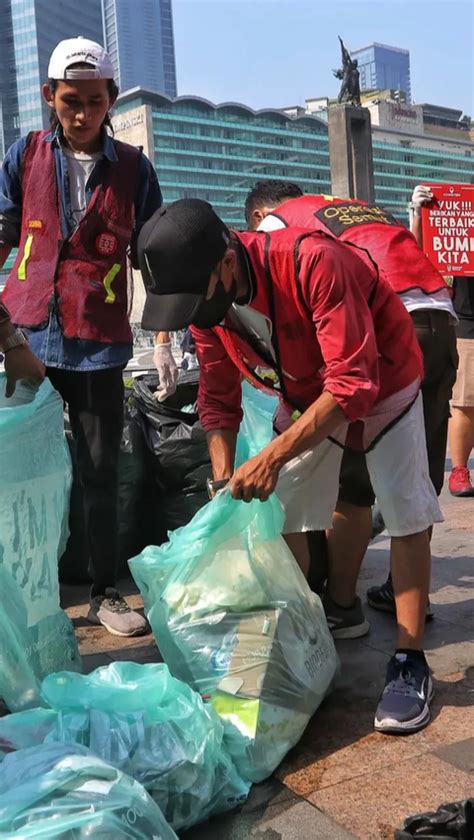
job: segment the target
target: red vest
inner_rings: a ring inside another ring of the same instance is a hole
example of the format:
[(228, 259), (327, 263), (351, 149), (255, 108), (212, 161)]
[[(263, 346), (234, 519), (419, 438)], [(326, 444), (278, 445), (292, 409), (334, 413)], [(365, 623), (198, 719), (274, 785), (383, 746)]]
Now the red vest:
[(442, 277), (418, 246), (412, 234), (388, 212), (381, 207), (353, 199), (342, 199), (325, 195), (306, 195), (299, 198), (288, 200), (270, 214), (284, 222), (286, 226), (307, 228), (322, 231), (344, 242), (366, 250), (384, 274), (385, 278), (398, 294), (417, 288), (429, 295), (448, 287)]
[[(327, 387), (351, 421), (367, 417), (376, 403), (404, 389), (422, 376), (422, 359), (411, 320), (400, 300), (383, 280), (377, 280), (376, 271), (368, 269), (352, 248), (342, 247), (331, 239), (307, 231), (290, 229), (269, 233), (238, 233), (238, 238), (244, 247), (256, 280), (256, 294), (249, 306), (270, 319), (272, 326), (272, 343), (277, 352), (277, 364), (272, 366), (245, 336), (236, 332), (236, 324), (229, 316), (223, 325), (213, 329), (235, 367), (219, 363), (219, 345), (210, 340), (209, 331), (192, 328), (201, 365), (199, 412), (204, 429), (226, 428), (219, 419), (222, 386), (221, 377), (228, 376), (224, 412), (238, 415), (241, 396), (235, 394), (236, 368), (257, 387), (263, 389), (269, 385), (258, 376), (259, 368), (272, 368), (278, 373), (283, 397), (289, 408), (304, 411)], [(360, 291), (369, 304), (370, 312), (358, 305)]]
[(103, 182), (95, 188), (85, 214), (79, 224), (66, 239), (62, 239), (53, 144), (45, 140), (48, 131), (29, 134), (22, 164), (22, 222), (20, 243), (16, 260), (6, 284), (3, 298), (9, 309), (13, 323), (29, 329), (46, 326), (52, 306), (55, 302), (63, 334), (68, 338), (86, 339), (106, 343), (129, 343), (132, 339), (128, 317), (126, 252), (130, 244), (134, 225), (134, 204), (141, 151), (115, 140), (117, 163), (105, 162), (106, 172)]

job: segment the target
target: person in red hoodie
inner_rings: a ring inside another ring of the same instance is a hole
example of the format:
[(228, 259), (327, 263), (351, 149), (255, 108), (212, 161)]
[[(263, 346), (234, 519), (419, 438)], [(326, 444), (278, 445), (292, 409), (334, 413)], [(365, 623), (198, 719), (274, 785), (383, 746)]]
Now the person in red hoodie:
[[(430, 476), (438, 496), (443, 488), (450, 400), (456, 376), (457, 360), (455, 326), (457, 319), (446, 282), (421, 251), (414, 236), (384, 208), (356, 199), (345, 199), (322, 194), (294, 196), (297, 185), (290, 182), (262, 181), (255, 184), (246, 199), (246, 216), (249, 229), (274, 230), (287, 226), (299, 226), (325, 233), (356, 248), (361, 255), (375, 262), (410, 314), (423, 355), (424, 375), (421, 389), (422, 394)], [(353, 638), (363, 635), (369, 628), (356, 593), (357, 578), (372, 532), (371, 508), (375, 500), (363, 453), (345, 452), (342, 464), (340, 492), (329, 540), (330, 573), (325, 605), (329, 623), (336, 638)], [(391, 575), (383, 585), (369, 588), (367, 602), (376, 609), (395, 614), (395, 600)], [(427, 618), (433, 617), (428, 601)]]
[[(303, 531), (329, 528), (338, 495), (338, 474), (344, 446), (365, 449), (369, 472), (392, 539), (392, 561), (398, 620), (397, 648), (388, 665), (386, 684), (375, 715), (376, 730), (407, 734), (428, 724), (433, 687), (423, 648), (424, 615), (430, 576), (429, 527), (442, 518), (428, 471), (421, 400), (422, 359), (409, 316), (393, 291), (353, 250), (326, 236), (302, 229), (280, 230), (271, 234), (230, 232), (207, 202), (186, 198), (158, 211), (143, 227), (138, 246), (140, 267), (148, 294), (141, 325), (148, 330), (173, 330), (191, 325), (200, 364), (199, 416), (207, 433), (214, 479), (228, 479), (231, 495), (246, 502), (256, 497), (264, 501), (276, 490), (285, 510), (285, 534), (304, 570), (308, 562), (306, 541), (299, 540)], [(259, 454), (234, 471), (235, 444), (241, 417), (241, 376), (260, 388), (279, 394), (278, 436)]]

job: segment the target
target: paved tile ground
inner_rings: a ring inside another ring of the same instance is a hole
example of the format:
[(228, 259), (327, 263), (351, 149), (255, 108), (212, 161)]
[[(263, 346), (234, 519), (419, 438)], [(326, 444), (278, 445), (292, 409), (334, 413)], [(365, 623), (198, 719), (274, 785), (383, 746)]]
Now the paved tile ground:
[[(389, 839), (408, 814), (435, 809), (442, 803), (474, 795), (474, 499), (453, 499), (445, 492), (442, 499), (446, 522), (434, 529), (432, 599), (436, 619), (426, 626), (426, 651), (435, 676), (436, 692), (431, 726), (411, 737), (396, 738), (372, 732), (374, 710), (383, 685), (386, 660), (393, 649), (395, 636), (393, 619), (367, 608), (372, 630), (365, 639), (337, 643), (343, 666), (335, 692), (327, 699), (311, 723), (297, 748), (287, 757), (271, 781), (255, 787), (248, 802), (240, 811), (214, 820), (185, 834), (186, 840), (300, 840)], [(84, 622), (86, 589), (64, 588), (64, 603), (75, 623), (86, 670), (115, 660), (158, 661), (158, 652), (151, 636), (124, 642)], [(362, 598), (370, 585), (383, 581), (388, 567), (388, 540), (381, 536), (368, 551), (359, 586)], [(140, 605), (139, 596), (132, 593), (132, 604)], [(126, 584), (127, 592), (136, 592), (131, 584)]]

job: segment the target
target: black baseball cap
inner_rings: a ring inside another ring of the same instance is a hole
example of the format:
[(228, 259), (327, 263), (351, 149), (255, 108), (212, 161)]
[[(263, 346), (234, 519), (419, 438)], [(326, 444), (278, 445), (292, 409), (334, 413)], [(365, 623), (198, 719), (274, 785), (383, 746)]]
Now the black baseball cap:
[(230, 240), (229, 230), (216, 214), (209, 203), (198, 199), (182, 199), (158, 210), (143, 226), (138, 239), (138, 259), (147, 294), (142, 320), (142, 329), (155, 331), (180, 329), (190, 325), (207, 293), (211, 273), (224, 255)]

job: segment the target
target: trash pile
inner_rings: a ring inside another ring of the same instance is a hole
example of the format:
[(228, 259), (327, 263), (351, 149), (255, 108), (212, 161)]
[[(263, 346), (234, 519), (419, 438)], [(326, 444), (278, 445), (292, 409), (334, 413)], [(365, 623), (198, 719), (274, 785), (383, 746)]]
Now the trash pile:
[(231, 809), (246, 799), (250, 785), (241, 779), (223, 745), (223, 726), (214, 710), (186, 685), (171, 676), (166, 665), (160, 664), (141, 665), (129, 662), (118, 662), (98, 669), (88, 676), (65, 672), (46, 676), (42, 686), (42, 699), (50, 708), (21, 712), (0, 719), (0, 760), (11, 752), (43, 744), (53, 744), (86, 747), (95, 756), (143, 785), (175, 831), (184, 829), (213, 815)]
[(8, 755), (0, 766), (0, 836), (14, 840), (31, 840), (73, 837), (77, 840), (112, 838), (120, 840), (177, 840), (177, 836), (167, 824), (158, 806), (138, 782), (103, 761), (85, 747), (54, 743), (28, 748)]
[(33, 707), (41, 703), (40, 684), (45, 675), (58, 670), (81, 670), (81, 664), (72, 624), (59, 605), (58, 559), (67, 539), (67, 513), (71, 480), (71, 465), (64, 438), (62, 401), (47, 379), (38, 390), (23, 383), (18, 384), (14, 395), (7, 400), (5, 396), (5, 375), (1, 373), (0, 378), (0, 558), (0, 696), (12, 711)]
[[(142, 551), (146, 545), (158, 545), (166, 541), (168, 532), (187, 524), (201, 507), (207, 503), (206, 480), (211, 471), (206, 437), (195, 410), (198, 390), (199, 370), (180, 374), (176, 393), (161, 403), (154, 397), (160, 379), (154, 372), (125, 380), (124, 423), (119, 464), (119, 535), (121, 576), (129, 576), (128, 559)], [(75, 445), (66, 413), (66, 437), (73, 465), (73, 482), (69, 515), (70, 536), (60, 562), (60, 581), (66, 583), (84, 583), (89, 581), (88, 568), (89, 563), (84, 516), (83, 494), (76, 468)]]
[(442, 840), (472, 840), (474, 836), (474, 797), (463, 801), (441, 805), (436, 812), (428, 812), (407, 818), (403, 829), (396, 831), (395, 840), (409, 840), (413, 837), (428, 840), (438, 838)]
[[(129, 563), (144, 600), (146, 612), (162, 655), (172, 674), (190, 685), (211, 703), (224, 724), (224, 742), (242, 778), (253, 783), (267, 778), (296, 743), (330, 687), (337, 668), (337, 657), (319, 597), (312, 593), (281, 535), (284, 514), (275, 495), (265, 503), (236, 501), (225, 490), (195, 516), (189, 525), (170, 534), (170, 541), (160, 548), (150, 547)], [(240, 463), (260, 451), (271, 438), (274, 400), (249, 389), (244, 400), (245, 409), (236, 458)]]
[[(331, 686), (339, 663), (318, 595), (313, 594), (281, 536), (284, 514), (276, 497), (247, 504), (233, 499), (225, 489), (203, 507), (204, 482), (210, 471), (205, 436), (194, 413), (192, 391), (183, 389), (174, 406), (148, 402), (153, 382), (135, 382), (132, 420), (147, 431), (147, 447), (155, 453), (152, 471), (155, 486), (170, 487), (166, 495), (175, 502), (193, 496), (199, 510), (190, 523), (173, 531), (162, 547), (148, 547), (130, 562), (131, 571), (142, 593), (148, 618), (166, 664), (114, 663), (85, 676), (74, 672), (80, 667), (75, 646), (65, 647), (61, 624), (68, 621), (57, 605), (57, 546), (65, 544), (64, 511), (70, 479), (69, 460), (61, 432), (61, 407), (47, 384), (43, 400), (36, 398), (35, 434), (41, 419), (40, 404), (49, 404), (47, 447), (15, 473), (28, 476), (29, 487), (18, 487), (18, 511), (22, 510), (21, 541), (14, 528), (3, 549), (10, 566), (0, 560), (0, 579), (9, 568), (5, 588), (10, 614), (0, 626), (0, 665), (6, 663), (10, 694), (0, 681), (0, 693), (15, 713), (0, 719), (0, 834), (9, 838), (92, 837), (169, 838), (216, 813), (231, 809), (246, 800), (251, 784), (267, 778), (295, 744)], [(244, 387), (244, 418), (237, 448), (237, 464), (253, 456), (272, 438), (274, 399)], [(28, 633), (45, 619), (43, 599), (39, 605), (35, 594), (44, 591), (46, 579), (51, 590), (47, 617), (58, 636), (37, 668), (32, 645), (29, 660), (24, 651)], [(44, 570), (30, 593), (31, 565), (22, 570), (14, 551), (26, 551), (29, 539), (41, 546)], [(7, 655), (15, 621), (19, 629), (14, 656)], [(32, 679), (21, 676), (28, 665)], [(5, 504), (0, 514), (8, 522)], [(17, 426), (15, 448), (18, 464)], [(65, 656), (53, 656), (59, 648)]]

